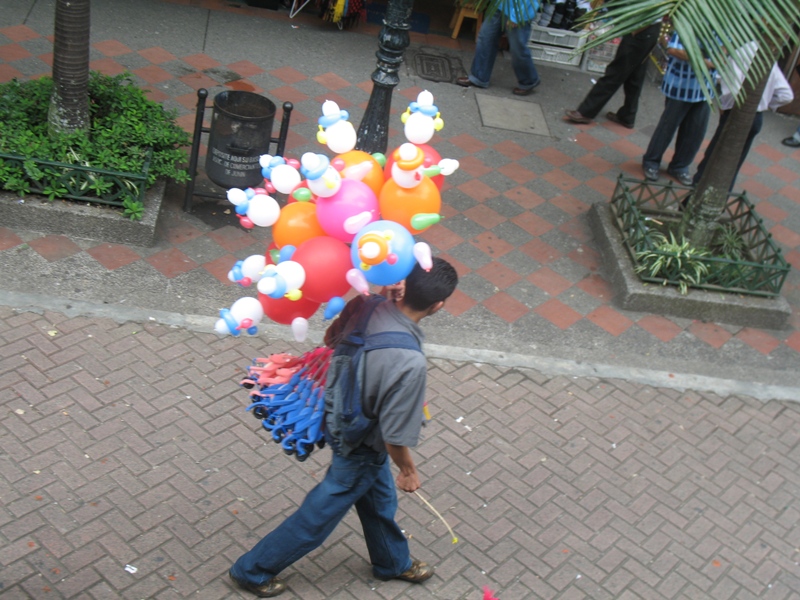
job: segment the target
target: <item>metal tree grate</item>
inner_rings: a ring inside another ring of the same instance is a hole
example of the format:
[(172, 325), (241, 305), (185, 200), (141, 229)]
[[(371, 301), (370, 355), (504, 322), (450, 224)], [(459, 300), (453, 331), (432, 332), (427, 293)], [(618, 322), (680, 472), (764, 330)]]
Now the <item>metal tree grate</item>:
[[(141, 173), (128, 173), (111, 171), (74, 164), (56, 162), (0, 153), (0, 167), (6, 168), (28, 184), (26, 193), (38, 194), (46, 196), (53, 195), (60, 199), (65, 198), (95, 204), (123, 207), (126, 199), (143, 202), (147, 186), (149, 168), (152, 157), (152, 150), (148, 150)], [(52, 192), (60, 189), (59, 193)]]
[[(708, 273), (697, 283), (689, 286), (705, 290), (773, 297), (779, 294), (791, 267), (785, 260), (748, 199), (745, 192), (739, 195), (730, 195), (721, 221), (734, 227), (744, 241), (749, 260), (739, 260), (717, 257), (698, 257), (694, 259), (707, 265)], [(647, 251), (666, 256), (670, 254), (655, 249), (652, 221), (677, 224), (683, 218), (679, 208), (682, 202), (692, 194), (693, 190), (672, 184), (658, 184), (626, 178), (620, 175), (611, 202), (611, 209), (623, 238), (623, 242), (634, 264), (638, 266), (637, 252)], [(650, 277), (643, 273), (639, 273), (640, 280), (661, 284), (665, 283), (663, 278)], [(668, 279), (666, 283), (677, 286), (680, 282)]]

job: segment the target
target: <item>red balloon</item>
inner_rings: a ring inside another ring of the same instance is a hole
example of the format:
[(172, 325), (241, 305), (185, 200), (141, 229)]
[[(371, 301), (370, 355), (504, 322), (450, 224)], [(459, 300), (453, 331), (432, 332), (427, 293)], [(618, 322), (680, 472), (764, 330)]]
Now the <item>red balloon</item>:
[(292, 256), (292, 260), (302, 265), (305, 271), (305, 282), (301, 289), (304, 298), (318, 302), (326, 302), (336, 296), (343, 296), (350, 290), (350, 285), (347, 281), (346, 276), (347, 271), (352, 268), (351, 253), (347, 244), (330, 236), (321, 236), (304, 241), (296, 250)]
[(320, 303), (303, 297), (298, 300), (294, 301), (284, 297), (277, 299), (271, 297), (265, 294), (258, 293), (258, 299), (264, 310), (265, 315), (274, 321), (281, 324), (290, 325), (295, 318), (301, 317), (306, 319), (312, 316), (320, 306)]
[[(426, 169), (441, 162), (441, 156), (434, 148), (427, 144), (417, 144), (416, 146), (423, 151), (423, 165)], [(394, 150), (387, 155), (384, 170), (384, 176), (385, 180), (391, 179), (391, 170), (392, 166), (395, 162), (393, 158)], [(445, 177), (441, 174), (430, 178), (435, 184), (437, 188), (441, 190)]]

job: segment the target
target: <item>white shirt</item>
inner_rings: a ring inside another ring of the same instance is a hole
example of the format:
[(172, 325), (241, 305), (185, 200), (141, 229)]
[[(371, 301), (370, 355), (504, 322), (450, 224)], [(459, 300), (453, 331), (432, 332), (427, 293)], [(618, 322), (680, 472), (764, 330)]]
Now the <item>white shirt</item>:
[[(773, 64), (766, 86), (758, 105), (757, 111), (762, 112), (768, 109), (774, 110), (792, 101), (794, 97), (790, 86), (777, 64)], [(730, 89), (723, 80), (721, 84), (720, 106), (722, 110), (730, 110), (735, 104), (735, 97), (744, 81), (746, 70), (744, 73), (735, 61), (729, 60), (735, 72), (737, 85), (734, 89)], [(744, 65), (748, 70), (758, 47), (754, 41), (735, 51)]]

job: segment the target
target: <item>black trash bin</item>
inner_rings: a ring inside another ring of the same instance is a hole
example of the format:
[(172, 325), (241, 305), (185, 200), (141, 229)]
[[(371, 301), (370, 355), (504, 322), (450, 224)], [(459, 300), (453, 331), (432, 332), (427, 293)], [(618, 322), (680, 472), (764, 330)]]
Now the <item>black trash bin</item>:
[(213, 113), (209, 133), (208, 149), (206, 161), (206, 174), (213, 183), (225, 188), (243, 188), (261, 185), (263, 179), (258, 157), (268, 152), (276, 109), (275, 104), (267, 98), (256, 93), (243, 91), (224, 91), (215, 96)]

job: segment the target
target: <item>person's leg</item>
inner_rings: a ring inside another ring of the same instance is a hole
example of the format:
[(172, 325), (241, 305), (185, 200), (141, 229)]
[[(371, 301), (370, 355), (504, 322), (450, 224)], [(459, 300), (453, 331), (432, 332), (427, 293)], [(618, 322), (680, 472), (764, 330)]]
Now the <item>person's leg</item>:
[(665, 98), (665, 107), (644, 155), (642, 164), (645, 169), (654, 169), (658, 170), (664, 153), (671, 143), (677, 129), (682, 121), (687, 109), (687, 103), (669, 98)]
[(410, 568), (412, 563), (407, 539), (395, 521), (397, 506), (397, 494), (388, 458), (382, 466), (371, 488), (356, 502), (355, 506), (360, 519), (375, 576), (382, 579), (387, 579), (397, 576)]
[(715, 131), (709, 144), (706, 149), (702, 159), (693, 178), (693, 185), (697, 185), (703, 174), (708, 161), (716, 145), (725, 123), (729, 115), (729, 111), (721, 111), (719, 119), (718, 126)]
[(531, 25), (529, 23), (525, 25), (506, 29), (506, 35), (508, 39), (512, 67), (521, 90), (529, 90), (534, 88), (540, 83), (540, 79), (528, 46), (531, 30)]
[(741, 168), (746, 159), (755, 138), (761, 130), (763, 125), (763, 112), (757, 112), (755, 116), (742, 151), (731, 185), (730, 190), (732, 191)]
[(688, 173), (688, 170), (701, 146), (706, 132), (711, 110), (709, 106), (705, 101), (690, 103), (681, 103), (689, 106), (680, 122), (678, 129), (674, 155), (668, 167), (668, 172), (676, 174)]
[(661, 25), (657, 22), (635, 36), (632, 43), (634, 47), (631, 51), (632, 56), (637, 58), (639, 62), (631, 61), (628, 72), (623, 84), (624, 100), (623, 106), (615, 112), (622, 123), (632, 126), (635, 122), (640, 96), (645, 83), (649, 60), (649, 56), (657, 43)]
[(490, 20), (484, 22), (480, 29), (476, 43), (476, 47), (468, 80), (475, 86), (485, 88), (489, 85), (494, 64), (497, 56), (499, 39), (502, 33), (502, 13), (498, 10)]
[(634, 48), (631, 34), (623, 37), (613, 59), (607, 66), (604, 74), (594, 85), (577, 108), (578, 112), (583, 116), (591, 119), (595, 118), (606, 104), (616, 92), (625, 80), (632, 64), (636, 62), (636, 58), (633, 54)]
[(800, 125), (792, 136), (782, 139), (782, 144), (792, 147), (800, 147)]
[[(623, 36), (613, 59), (607, 66), (604, 74), (592, 88), (577, 109), (580, 114), (589, 118), (593, 118), (599, 113), (620, 87), (631, 78), (632, 73), (636, 72), (643, 63), (646, 71), (646, 59), (656, 43), (658, 35), (658, 30), (651, 27), (636, 35), (630, 34)], [(640, 85), (639, 94), (629, 99), (629, 91), (625, 91), (626, 99), (624, 107), (616, 113), (625, 124), (632, 124), (635, 117), (635, 109), (641, 90)], [(635, 108), (630, 115), (631, 107)], [(627, 113), (625, 107), (628, 106)]]
[(378, 473), (372, 465), (373, 459), (368, 460), (361, 456), (344, 458), (334, 455), (324, 479), (306, 497), (299, 509), (274, 530), (257, 543), (251, 550), (240, 557), (231, 568), (231, 572), (237, 579), (256, 586), (264, 585), (293, 563), (322, 544), (356, 501), (371, 487)]

